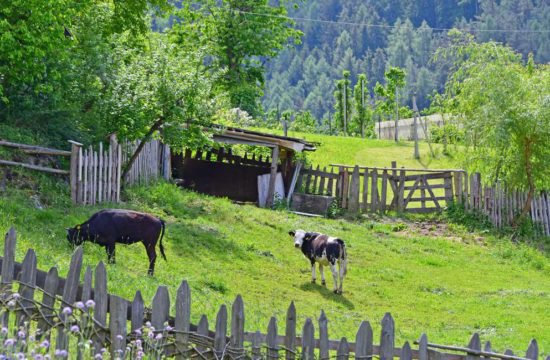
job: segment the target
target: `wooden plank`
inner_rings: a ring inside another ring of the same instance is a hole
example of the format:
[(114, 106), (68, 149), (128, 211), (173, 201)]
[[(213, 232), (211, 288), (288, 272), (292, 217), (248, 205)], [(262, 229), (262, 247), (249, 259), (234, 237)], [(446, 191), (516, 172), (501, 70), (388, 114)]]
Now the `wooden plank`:
[[(328, 320), (323, 310), (322, 309), (319, 320), (319, 350), (320, 348), (319, 356), (321, 360), (329, 359), (328, 332)], [(358, 173), (358, 168), (357, 171)]]
[[(433, 169), (411, 168), (407, 168), (403, 167), (402, 169), (409, 172), (464, 172), (464, 170), (462, 169)], [(329, 164), (329, 166), (334, 167), (338, 167), (350, 169), (354, 168), (354, 165), (334, 164)], [(376, 167), (368, 166), (371, 169), (382, 170), (385, 168), (383, 167)], [(397, 163), (396, 162), (396, 161), (391, 161), (392, 167), (397, 167), (392, 165)], [(364, 169), (368, 167), (365, 166), (360, 166), (360, 169)]]
[[(188, 350), (189, 344), (189, 337), (191, 309), (191, 295), (189, 286), (187, 281), (182, 281), (177, 291), (176, 300), (176, 315), (174, 325), (175, 330), (177, 331), (175, 337), (175, 344), (177, 349), (184, 352)], [(185, 353), (176, 357), (178, 359), (185, 359)]]
[(379, 211), (384, 212), (387, 210), (387, 192), (388, 186), (387, 188), (388, 182), (388, 173), (387, 169), (384, 169), (382, 175), (382, 182), (380, 203), (379, 208), (378, 206)]
[[(434, 204), (437, 209), (437, 210), (441, 210), (441, 207), (436, 196), (435, 195), (432, 189), (428, 186), (427, 189), (430, 196), (430, 198), (429, 199), (434, 202)], [(429, 185), (428, 184), (427, 180), (424, 180), (426, 185)]]
[[(95, 303), (94, 316), (93, 314), (95, 320), (100, 326), (105, 328), (107, 324), (106, 320), (107, 316), (108, 297), (107, 292), (107, 276), (104, 263), (101, 260), (95, 268), (94, 279), (94, 299)], [(99, 352), (103, 346), (103, 342), (104, 336), (102, 332), (94, 336), (94, 348), (95, 354)]]
[(527, 359), (536, 360), (538, 359), (539, 353), (538, 344), (536, 339), (532, 339), (529, 344), (528, 348), (526, 352), (526, 356), (525, 356)]
[[(329, 179), (324, 176), (320, 176), (319, 188), (318, 189), (318, 194), (325, 195), (326, 195), (325, 186), (325, 182)], [(326, 173), (326, 167), (324, 167), (323, 170), (324, 173)]]
[(93, 154), (92, 175), (92, 205), (95, 205), (97, 202), (97, 192), (99, 187), (97, 173), (98, 173), (97, 169), (98, 163), (97, 152), (94, 151)]
[(50, 338), (50, 334), (47, 330), (51, 328), (53, 324), (53, 317), (56, 316), (54, 312), (54, 306), (56, 298), (55, 295), (58, 287), (59, 281), (58, 272), (56, 267), (52, 267), (49, 271), (46, 277), (43, 290), (42, 305), (41, 309), (42, 315), (39, 319), (37, 327), (40, 331), (40, 334), (46, 334), (47, 340)]
[(315, 347), (314, 334), (314, 327), (311, 319), (307, 318), (302, 331), (302, 360), (314, 360), (314, 351)]
[[(452, 173), (445, 172), (437, 173), (430, 173), (406, 175), (406, 171), (405, 173), (404, 179), (406, 183), (407, 182), (414, 181), (417, 177), (421, 175), (427, 177), (425, 178), (431, 180), (442, 179), (451, 179), (452, 181)], [(401, 176), (400, 175), (396, 175), (397, 177), (393, 176), (395, 175), (390, 175), (390, 178), (397, 180), (401, 180)], [(404, 169), (400, 169), (400, 171), (405, 171)]]
[(394, 321), (390, 313), (386, 313), (383, 318), (381, 322), (382, 330), (381, 328), (380, 347), (379, 352), (380, 360), (393, 360), (394, 355), (395, 339), (395, 328)]
[[(444, 189), (449, 190), (448, 185), (442, 184), (432, 184), (426, 185), (423, 183), (420, 184), (416, 186), (405, 186), (404, 191), (416, 189), (414, 190), (426, 190), (428, 187), (432, 189)], [(443, 199), (446, 199), (448, 197), (443, 197)], [(422, 177), (422, 175), (419, 175), (419, 177)]]
[[(304, 193), (308, 194), (311, 193), (310, 186), (311, 181), (313, 174), (313, 172), (309, 171), (306, 171), (304, 174), (306, 182), (305, 183), (305, 188)], [(311, 164), (309, 170), (312, 170)], [(307, 168), (305, 169), (307, 170)]]
[[(428, 201), (435, 199), (431, 197), (411, 197), (407, 202), (406, 204), (417, 202)], [(435, 198), (436, 200), (441, 201), (446, 200), (446, 197), (444, 196), (436, 196)], [(407, 209), (407, 211), (409, 210), (411, 209)]]
[(333, 170), (331, 168), (331, 173), (329, 174), (332, 176), (326, 176), (328, 177), (327, 190), (327, 195), (331, 196), (335, 193), (334, 188), (334, 181), (337, 181), (338, 177), (338, 175), (332, 173)]
[(116, 202), (119, 203), (120, 201), (121, 180), (121, 173), (122, 169), (121, 168), (122, 164), (121, 157), (121, 147), (119, 144), (117, 147), (118, 151), (118, 155), (117, 157), (118, 161), (117, 166), (116, 187)]
[(412, 352), (411, 348), (408, 342), (408, 341), (403, 345), (400, 357), (400, 360), (411, 360), (413, 359)]
[[(209, 333), (208, 327), (209, 329), (208, 320), (206, 316), (207, 315), (202, 315), (197, 326), (197, 333), (205, 337), (208, 337)], [(205, 352), (207, 348), (205, 346), (199, 345), (197, 347), (197, 351), (201, 354)], [(204, 356), (203, 354), (203, 358), (205, 358)]]
[(400, 174), (399, 184), (398, 195), (397, 211), (400, 212), (404, 211), (406, 207), (406, 205), (404, 201), (405, 197), (404, 196), (405, 178), (405, 174), (406, 174), (405, 170), (401, 169)]
[(125, 359), (126, 341), (126, 315), (127, 309), (125, 300), (115, 295), (109, 295), (109, 314), (110, 312), (109, 321), (111, 349), (111, 358), (115, 359), (118, 358)]
[[(83, 251), (82, 247), (78, 247), (72, 256), (67, 277), (64, 286), (62, 300), (63, 298), (63, 304), (72, 304), (75, 302), (78, 289), (83, 258)], [(68, 350), (68, 340), (66, 331), (69, 330), (62, 327), (58, 329), (58, 333), (56, 345), (56, 349), (63, 350)], [(67, 315), (64, 310), (65, 305), (62, 305), (59, 317), (61, 322), (65, 322)]]
[(363, 181), (362, 207), (362, 211), (366, 213), (369, 210), (368, 205), (368, 181), (369, 177), (368, 175), (369, 173), (367, 168), (362, 175)]
[(269, 184), (266, 202), (266, 207), (271, 208), (274, 203), (275, 183), (277, 172), (277, 167), (279, 156), (279, 147), (277, 146), (272, 149), (272, 158), (270, 175)]
[(307, 174), (314, 176), (324, 177), (328, 179), (332, 179), (337, 180), (339, 175), (332, 172), (325, 171), (326, 167), (324, 170), (318, 170), (320, 169), (314, 170), (314, 169), (310, 167), (311, 168), (304, 168), (303, 171), (306, 175)]
[(102, 202), (104, 198), (103, 193), (104, 185), (103, 180), (104, 182), (104, 160), (103, 143), (101, 142), (99, 143), (98, 158), (98, 202), (100, 203)]
[[(419, 188), (420, 184), (423, 184), (423, 178), (422, 176), (418, 176), (413, 186), (410, 187), (410, 191), (408, 195), (404, 200), (403, 205), (403, 209), (405, 209), (407, 205), (412, 198), (413, 195), (415, 191)], [(404, 187), (404, 190), (406, 190), (406, 187)], [(423, 200), (421, 197), (420, 200)]]
[[(287, 204), (289, 204), (296, 187), (296, 184), (300, 175), (301, 168), (303, 163), (299, 160), (296, 164), (291, 182), (289, 188), (287, 195)], [(298, 189), (299, 191), (299, 186)]]
[(84, 193), (83, 180), (84, 160), (84, 156), (82, 147), (79, 148), (78, 163), (78, 171), (77, 194), (78, 202), (79, 204), (83, 204)]
[(131, 327), (130, 327), (132, 334), (139, 330), (143, 327), (144, 313), (144, 308), (145, 310), (143, 298), (139, 289), (135, 294), (134, 298), (131, 304)]
[(356, 213), (359, 212), (359, 201), (360, 179), (359, 169), (357, 165), (353, 171), (351, 176), (349, 196), (348, 211), (352, 213)]
[(82, 189), (83, 193), (83, 197), (82, 204), (85, 204), (84, 205), (88, 203), (88, 160), (89, 162), (88, 150), (83, 150), (83, 169), (82, 167), (83, 175), (83, 185)]
[(427, 347), (428, 342), (427, 335), (423, 333), (420, 338), (419, 344), (418, 355), (418, 360), (429, 360), (428, 355), (428, 345)]
[(348, 360), (350, 351), (349, 346), (347, 339), (344, 336), (340, 341), (337, 351), (336, 358), (338, 360)]
[[(467, 347), (472, 350), (476, 352), (480, 352), (481, 350), (481, 343), (480, 338), (478, 333), (474, 333)], [(481, 358), (478, 356), (471, 353), (467, 355), (466, 360), (478, 360)]]
[(241, 295), (237, 295), (237, 296), (232, 306), (231, 327), (231, 346), (236, 354), (243, 354), (244, 352), (243, 346), (244, 340), (244, 325), (245, 319), (244, 308), (244, 304)]
[(363, 321), (360, 326), (356, 335), (355, 342), (355, 359), (365, 359), (373, 355), (373, 332), (370, 323), (367, 321)]
[(379, 205), (378, 183), (378, 171), (376, 170), (372, 170), (371, 175), (371, 212), (375, 212), (380, 208)]
[(255, 360), (261, 360), (263, 359), (261, 351), (261, 346), (262, 334), (258, 331), (257, 331), (254, 336), (251, 344), (252, 354), (252, 359)]
[(271, 317), (268, 327), (267, 335), (266, 339), (267, 347), (267, 359), (279, 359), (277, 340), (277, 322), (275, 317)]
[[(4, 146), (26, 150), (25, 152), (30, 153), (34, 153), (47, 155), (66, 156), (71, 156), (73, 152), (44, 147), (32, 145), (23, 144), (11, 142), (3, 140), (0, 140), (0, 146)], [(77, 145), (79, 143), (73, 143), (73, 145)]]
[(151, 323), (154, 328), (161, 331), (164, 329), (165, 325), (169, 317), (170, 301), (168, 290), (167, 286), (159, 286), (153, 299), (152, 308)]
[(77, 185), (78, 187), (78, 156), (80, 147), (74, 144), (71, 145), (70, 170), (70, 177), (71, 199), (73, 204), (77, 204), (78, 200), (77, 196), (78, 192)]
[(227, 318), (228, 314), (225, 304), (220, 307), (217, 315), (216, 322), (214, 342), (214, 351), (217, 358), (222, 359), (224, 358), (224, 354), (226, 345), (227, 325)]
[(348, 207), (349, 187), (349, 174), (347, 170), (344, 170), (342, 181), (342, 208), (347, 209)]
[(295, 306), (293, 301), (292, 301), (287, 311), (286, 320), (286, 325), (284, 343), (285, 348), (286, 352), (285, 358), (288, 360), (295, 360), (296, 338), (296, 311)]
[(20, 306), (16, 313), (16, 323), (18, 328), (25, 327), (27, 331), (25, 332), (27, 333), (34, 310), (34, 290), (36, 282), (37, 268), (37, 260), (36, 255), (33, 249), (29, 249), (26, 254), (22, 265), (22, 269), (20, 275), (20, 280), (19, 293), (21, 297)]
[(33, 170), (50, 173), (62, 175), (70, 175), (70, 171), (68, 170), (57, 169), (39, 166), (30, 164), (11, 161), (5, 160), (1, 160), (0, 158), (0, 165), (15, 166), (16, 166)]

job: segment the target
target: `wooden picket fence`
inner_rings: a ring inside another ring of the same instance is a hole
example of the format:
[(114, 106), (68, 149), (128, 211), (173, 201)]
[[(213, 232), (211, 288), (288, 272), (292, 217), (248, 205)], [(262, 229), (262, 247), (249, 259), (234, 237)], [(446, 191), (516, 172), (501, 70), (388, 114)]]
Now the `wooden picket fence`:
[[(511, 190), (501, 183), (497, 183), (492, 186), (482, 184), (480, 173), (475, 173), (469, 175), (469, 192), (465, 191), (462, 200), (466, 209), (479, 212), (487, 216), (487, 217), (495, 227), (499, 228), (510, 227), (516, 215), (520, 213), (527, 198), (527, 191), (523, 191)], [(530, 213), (530, 217), (533, 222), (539, 226), (544, 235), (550, 236), (550, 200), (546, 191), (542, 191), (535, 194), (531, 204)]]
[[(93, 328), (92, 336), (94, 352), (99, 352), (102, 347), (109, 347), (113, 358), (125, 358), (125, 353), (134, 340), (143, 339), (149, 321), (155, 332), (163, 335), (160, 349), (163, 356), (174, 356), (179, 359), (195, 358), (210, 359), (240, 359), (244, 358), (261, 359), (317, 359), (348, 359), (351, 355), (358, 359), (370, 359), (376, 356), (382, 360), (397, 358), (404, 360), (418, 359), (423, 360), (476, 360), (491, 358), (511, 360), (539, 359), (537, 340), (530, 341), (525, 357), (515, 356), (509, 349), (503, 354), (493, 352), (488, 342), (482, 350), (480, 338), (477, 333), (473, 335), (467, 347), (446, 346), (430, 343), (424, 333), (418, 342), (418, 349), (413, 349), (408, 341), (401, 347), (395, 347), (395, 322), (388, 312), (381, 321), (380, 345), (373, 344), (373, 329), (368, 321), (362, 322), (356, 334), (355, 342), (350, 342), (344, 337), (339, 340), (328, 340), (328, 319), (322, 310), (318, 322), (318, 336), (312, 319), (308, 318), (301, 329), (301, 336), (297, 336), (295, 305), (291, 303), (286, 315), (284, 335), (280, 332), (277, 319), (272, 316), (267, 327), (267, 333), (245, 331), (245, 315), (243, 298), (238, 294), (231, 308), (231, 319), (228, 325), (228, 310), (225, 304), (220, 306), (212, 331), (206, 316), (202, 315), (197, 325), (191, 324), (191, 292), (187, 282), (183, 281), (177, 290), (175, 302), (175, 316), (170, 315), (170, 298), (167, 286), (159, 286), (153, 299), (151, 309), (146, 308), (139, 290), (132, 301), (107, 293), (107, 278), (105, 266), (100, 262), (93, 273), (89, 265), (85, 270), (83, 284), (80, 284), (83, 256), (82, 248), (78, 248), (72, 256), (67, 279), (60, 278), (55, 267), (46, 273), (37, 269), (37, 258), (34, 250), (29, 249), (21, 265), (15, 261), (16, 233), (12, 227), (6, 235), (1, 268), (2, 291), (0, 295), (1, 314), (0, 319), (2, 326), (31, 329), (35, 326), (44, 334), (51, 334), (52, 329), (57, 331), (55, 349), (70, 350), (69, 327), (73, 324), (64, 308), (71, 307), (78, 312), (75, 302), (93, 300), (95, 305), (87, 324)], [(10, 313), (5, 311), (7, 307), (6, 299), (14, 299), (13, 286), (19, 284), (15, 319), (10, 319)], [(85, 349), (78, 347), (76, 357), (83, 358)], [(55, 322), (57, 316), (61, 321)]]
[(162, 177), (167, 179), (171, 178), (170, 148), (157, 140), (151, 140), (144, 146), (129, 172), (126, 179), (121, 179), (122, 170), (137, 147), (139, 142), (126, 142), (122, 144), (118, 143), (116, 136), (112, 135), (109, 140), (109, 145), (104, 148), (103, 143), (99, 143), (96, 150), (91, 145), (87, 148), (83, 148), (82, 144), (72, 141), (70, 174), (71, 196), (73, 203), (93, 205), (104, 202), (120, 203), (121, 185), (128, 185), (148, 183), (152, 180)]
[(263, 157), (262, 155), (256, 156), (256, 154), (250, 154), (246, 152), (241, 156), (233, 154), (231, 148), (220, 147), (219, 149), (201, 150), (201, 149), (193, 151), (188, 148), (184, 150), (183, 155), (184, 159), (190, 159), (210, 161), (223, 162), (230, 164), (248, 165), (252, 166), (269, 167), (271, 164), (271, 158), (268, 156)]
[(306, 168), (301, 171), (296, 184), (297, 191), (309, 194), (327, 195), (336, 197), (341, 207), (351, 212), (384, 212), (390, 210), (394, 210), (402, 212), (416, 212), (424, 213), (436, 211), (440, 211), (447, 205), (461, 195), (462, 187), (458, 186), (453, 187), (453, 183), (464, 177), (464, 170), (442, 170), (397, 168), (394, 161), (391, 168), (370, 167), (339, 165), (331, 166), (331, 170), (316, 168)]

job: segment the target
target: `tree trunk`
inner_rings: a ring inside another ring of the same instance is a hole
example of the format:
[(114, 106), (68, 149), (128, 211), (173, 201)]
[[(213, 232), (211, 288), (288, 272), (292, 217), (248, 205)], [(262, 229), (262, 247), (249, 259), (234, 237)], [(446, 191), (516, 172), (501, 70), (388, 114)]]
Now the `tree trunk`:
[(535, 186), (532, 171), (532, 166), (531, 157), (532, 151), (531, 146), (531, 142), (527, 141), (524, 147), (525, 167), (526, 174), (528, 182), (529, 188), (527, 196), (521, 212), (514, 220), (512, 225), (515, 229), (519, 224), (520, 220), (528, 216), (531, 209), (531, 205), (535, 192)]
[(151, 137), (155, 131), (159, 130), (161, 126), (164, 122), (164, 117), (161, 117), (155, 122), (149, 130), (147, 134), (143, 137), (140, 143), (134, 153), (131, 157), (129, 161), (126, 165), (120, 179), (125, 179), (126, 177), (143, 148), (147, 142)]

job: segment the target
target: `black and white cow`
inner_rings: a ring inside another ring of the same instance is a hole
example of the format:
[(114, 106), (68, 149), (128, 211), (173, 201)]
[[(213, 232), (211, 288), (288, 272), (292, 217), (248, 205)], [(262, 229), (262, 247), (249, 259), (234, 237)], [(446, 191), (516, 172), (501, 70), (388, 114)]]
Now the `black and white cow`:
[[(333, 276), (334, 284), (333, 291), (338, 294), (342, 294), (342, 287), (344, 278), (347, 272), (347, 257), (345, 245), (343, 240), (323, 234), (312, 232), (307, 232), (303, 230), (296, 230), (294, 231), (289, 231), (289, 235), (294, 236), (294, 244), (296, 248), (300, 248), (305, 257), (310, 261), (312, 268), (312, 282), (315, 283), (316, 279), (316, 274), (315, 263), (318, 263), (322, 281), (322, 285), (326, 285), (323, 269), (323, 266), (329, 265)], [(335, 268), (338, 261), (338, 270)]]

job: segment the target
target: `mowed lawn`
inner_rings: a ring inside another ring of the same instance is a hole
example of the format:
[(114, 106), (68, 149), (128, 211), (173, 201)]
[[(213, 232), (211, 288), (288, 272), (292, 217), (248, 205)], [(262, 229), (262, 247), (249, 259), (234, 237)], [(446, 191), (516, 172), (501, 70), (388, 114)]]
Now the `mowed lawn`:
[[(143, 245), (117, 246), (117, 265), (107, 265), (109, 291), (129, 299), (140, 289), (149, 306), (157, 285), (167, 285), (173, 299), (181, 280), (187, 279), (192, 289), (192, 319), (195, 324), (202, 313), (206, 313), (212, 327), (220, 304), (230, 305), (237, 294), (242, 294), (245, 304), (246, 330), (265, 332), (270, 316), (278, 316), (280, 332), (284, 329), (285, 312), (292, 300), (296, 305), (300, 330), (306, 318), (318, 319), (323, 308), (329, 320), (329, 337), (336, 340), (345, 335), (352, 342), (361, 320), (369, 320), (375, 331), (375, 343), (379, 343), (380, 321), (387, 311), (395, 317), (397, 344), (418, 339), (422, 333), (427, 333), (430, 343), (466, 345), (473, 332), (479, 332), (483, 341), (491, 341), (495, 350), (510, 348), (522, 355), (532, 337), (537, 337), (542, 354), (550, 354), (550, 259), (525, 245), (516, 246), (507, 241), (466, 233), (456, 226), (450, 226), (452, 238), (423, 237), (410, 228), (394, 232), (391, 225), (365, 220), (360, 224), (347, 221), (299, 217), (288, 212), (263, 210), (252, 206), (236, 205), (225, 199), (216, 199), (181, 190), (170, 184), (158, 185), (130, 190), (121, 206), (151, 212), (168, 221), (165, 243), (169, 262), (158, 259), (155, 277), (147, 277), (147, 260)], [(19, 233), (17, 257), (20, 262), (26, 250), (32, 247), (37, 251), (39, 268), (45, 270), (55, 264), (65, 276), (72, 251), (66, 241), (64, 228), (82, 222), (99, 208), (73, 207), (64, 199), (51, 200), (53, 204), (43, 210), (36, 210), (26, 193), (9, 191), (0, 197), (0, 231), (5, 232), (13, 224)], [(331, 293), (332, 279), (327, 270), (328, 289), (310, 283), (310, 267), (287, 233), (296, 228), (326, 232), (346, 240), (350, 261), (343, 296)], [(104, 250), (92, 244), (84, 246), (84, 265), (94, 266), (98, 261), (107, 259)]]
[[(439, 144), (431, 144), (435, 157), (430, 156), (430, 148), (427, 142), (421, 141), (419, 145), (420, 159), (414, 159), (414, 142), (406, 141), (395, 142), (390, 140), (366, 139), (355, 137), (347, 137), (295, 132), (289, 131), (288, 136), (299, 138), (315, 143), (317, 148), (316, 152), (308, 152), (307, 155), (313, 165), (323, 167), (332, 164), (355, 165), (379, 167), (391, 167), (391, 162), (396, 160), (398, 167), (419, 168), (450, 169), (459, 168), (459, 162), (452, 157), (443, 155), (443, 146)], [(282, 135), (282, 131), (270, 129), (258, 129), (258, 131)], [(454, 151), (454, 146), (450, 144), (449, 148), (451, 155)]]

